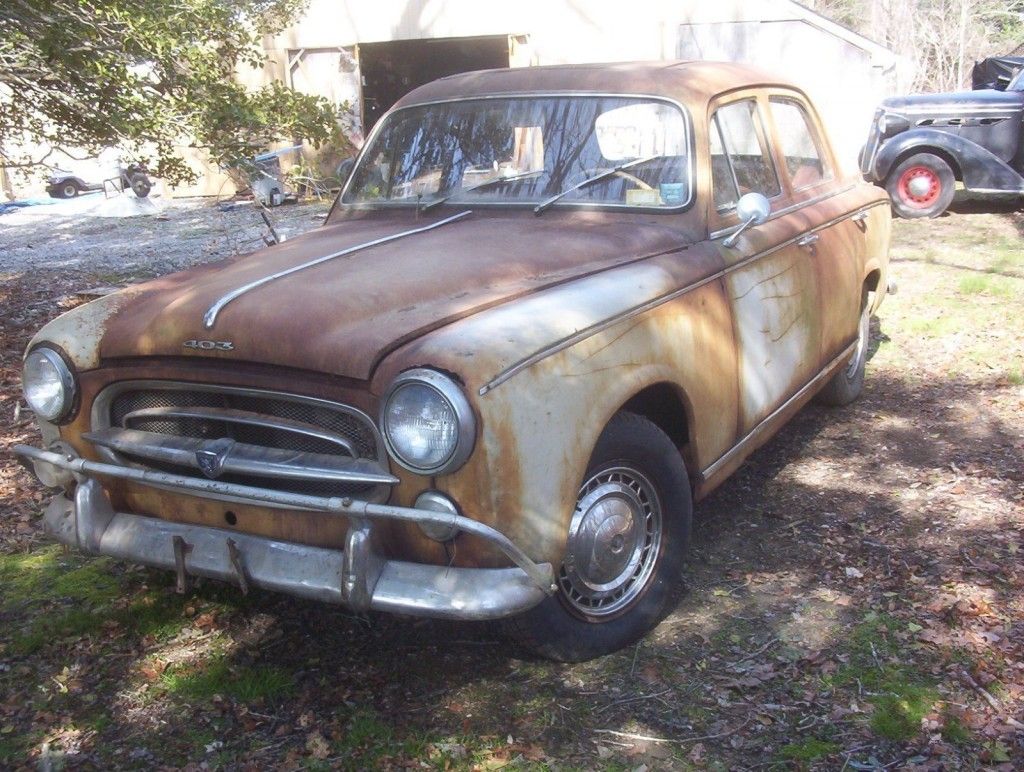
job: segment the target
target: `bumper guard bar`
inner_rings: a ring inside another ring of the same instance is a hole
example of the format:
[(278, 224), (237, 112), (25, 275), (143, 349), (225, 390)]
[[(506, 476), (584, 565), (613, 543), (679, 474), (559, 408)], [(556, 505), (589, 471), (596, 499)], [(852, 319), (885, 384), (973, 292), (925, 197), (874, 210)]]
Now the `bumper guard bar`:
[[(459, 515), (362, 501), (346, 497), (322, 497), (102, 463), (18, 444), (13, 452), (36, 465), (50, 465), (71, 472), (79, 482), (72, 501), (59, 494), (47, 509), (45, 520), (48, 530), (60, 541), (89, 551), (176, 571), (180, 587), (191, 574), (234, 582), (245, 590), (251, 585), (301, 596), (342, 603), (356, 610), (374, 609), (425, 616), (470, 619), (497, 618), (528, 609), (554, 590), (552, 565), (534, 562), (511, 540), (493, 527)], [(351, 520), (344, 550), (328, 549), (114, 511), (103, 489), (92, 476), (105, 476), (197, 494), (211, 493), (250, 501), (344, 516)], [(498, 548), (517, 567), (502, 569), (453, 568), (383, 559), (371, 549), (371, 521), (380, 519), (435, 524), (478, 536)]]

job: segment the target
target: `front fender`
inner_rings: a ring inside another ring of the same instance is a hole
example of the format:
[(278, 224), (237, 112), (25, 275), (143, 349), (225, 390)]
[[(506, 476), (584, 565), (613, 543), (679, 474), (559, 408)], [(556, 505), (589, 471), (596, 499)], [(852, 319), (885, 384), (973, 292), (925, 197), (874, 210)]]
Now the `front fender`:
[(921, 128), (904, 132), (885, 142), (876, 157), (873, 178), (883, 183), (901, 157), (914, 152), (929, 152), (951, 157), (959, 169), (959, 176), (968, 190), (990, 192), (1024, 192), (1024, 178), (994, 154), (977, 144), (954, 134), (933, 129)]

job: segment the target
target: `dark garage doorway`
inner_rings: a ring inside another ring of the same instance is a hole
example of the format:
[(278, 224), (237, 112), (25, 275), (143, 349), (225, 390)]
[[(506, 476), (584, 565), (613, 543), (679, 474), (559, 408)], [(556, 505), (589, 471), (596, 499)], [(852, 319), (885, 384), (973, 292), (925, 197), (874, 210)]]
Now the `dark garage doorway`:
[(359, 64), (362, 76), (363, 130), (366, 134), (381, 116), (399, 99), (414, 88), (444, 76), (480, 69), (507, 68), (509, 64), (509, 39), (507, 35), (467, 38), (422, 39), (359, 44)]

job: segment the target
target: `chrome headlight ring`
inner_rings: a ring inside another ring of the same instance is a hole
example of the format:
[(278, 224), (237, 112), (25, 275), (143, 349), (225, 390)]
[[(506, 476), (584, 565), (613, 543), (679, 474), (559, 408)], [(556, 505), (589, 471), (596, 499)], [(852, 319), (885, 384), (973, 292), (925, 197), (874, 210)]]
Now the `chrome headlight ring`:
[(382, 436), (390, 456), (405, 469), (421, 475), (440, 475), (454, 472), (465, 463), (472, 451), (475, 442), (476, 420), (469, 402), (460, 386), (448, 375), (426, 368), (416, 368), (401, 373), (390, 385), (382, 402), (379, 421)]
[(77, 399), (77, 380), (71, 366), (59, 350), (43, 343), (29, 351), (24, 360), (22, 375), (23, 396), (29, 406), (40, 420), (52, 423), (60, 423), (69, 417), (74, 411)]

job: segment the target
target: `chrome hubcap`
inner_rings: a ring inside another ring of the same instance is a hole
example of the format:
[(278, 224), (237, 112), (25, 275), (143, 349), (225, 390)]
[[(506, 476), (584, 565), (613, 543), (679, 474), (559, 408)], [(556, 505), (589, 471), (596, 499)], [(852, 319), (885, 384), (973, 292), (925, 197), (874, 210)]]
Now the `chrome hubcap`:
[(931, 178), (920, 176), (911, 179), (907, 184), (908, 189), (914, 196), (923, 198), (928, 195), (931, 189)]
[(653, 485), (639, 471), (626, 467), (617, 467), (595, 474), (581, 487), (570, 530), (565, 560), (560, 572), (559, 583), (565, 599), (576, 609), (590, 616), (605, 616), (621, 610), (640, 595), (653, 572), (662, 539), (662, 516), (661, 505)]

